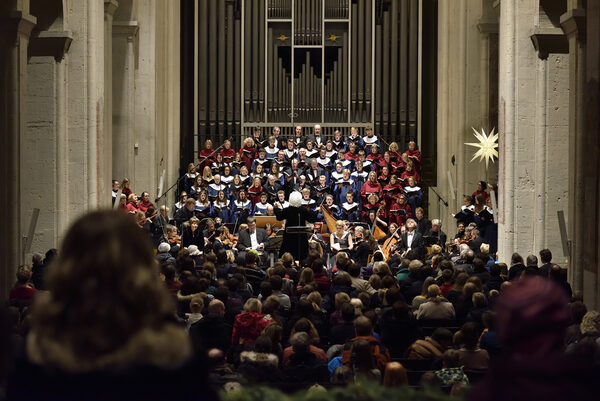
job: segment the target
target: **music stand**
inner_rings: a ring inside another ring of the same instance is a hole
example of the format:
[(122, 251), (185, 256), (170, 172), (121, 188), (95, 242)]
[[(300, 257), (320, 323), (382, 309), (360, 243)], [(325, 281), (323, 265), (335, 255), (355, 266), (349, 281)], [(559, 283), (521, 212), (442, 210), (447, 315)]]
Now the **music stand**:
[(286, 227), (286, 233), (291, 234), (311, 234), (313, 233), (313, 229), (309, 227), (303, 226), (289, 226), (291, 227)]
[(275, 258), (275, 254), (278, 254), (283, 242), (283, 234), (272, 237), (268, 238), (264, 248), (265, 253), (268, 253), (269, 263), (270, 267), (274, 266)]

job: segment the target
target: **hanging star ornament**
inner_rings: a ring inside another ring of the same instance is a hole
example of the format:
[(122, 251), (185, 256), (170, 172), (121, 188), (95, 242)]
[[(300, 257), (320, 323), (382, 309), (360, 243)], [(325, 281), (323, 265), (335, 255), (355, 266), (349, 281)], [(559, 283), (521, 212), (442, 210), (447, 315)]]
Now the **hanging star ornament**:
[(289, 37), (285, 36), (287, 35), (281, 34), (278, 38), (281, 42), (285, 42)]
[(494, 157), (498, 158), (499, 156), (497, 149), (498, 145), (497, 141), (499, 135), (494, 133), (495, 127), (488, 136), (483, 129), (479, 132), (472, 127), (475, 136), (479, 142), (477, 143), (464, 143), (466, 145), (474, 147), (479, 148), (471, 160), (472, 163), (478, 156), (481, 162), (485, 159), (486, 165), (486, 169), (488, 168), (488, 164), (490, 159), (494, 164)]

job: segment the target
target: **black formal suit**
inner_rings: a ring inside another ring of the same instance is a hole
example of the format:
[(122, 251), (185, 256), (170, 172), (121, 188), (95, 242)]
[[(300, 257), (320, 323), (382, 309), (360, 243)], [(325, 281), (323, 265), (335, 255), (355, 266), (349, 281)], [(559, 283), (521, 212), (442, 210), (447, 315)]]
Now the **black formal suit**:
[(319, 178), (321, 175), (325, 175), (325, 170), (321, 167), (317, 167), (316, 172), (310, 167), (309, 167), (305, 170), (305, 174), (307, 177), (307, 181), (314, 183), (318, 183)]
[[(238, 251), (244, 251), (248, 248), (252, 248), (252, 244), (250, 236), (250, 232), (247, 229), (240, 232), (237, 247)], [(267, 239), (267, 235), (265, 230), (261, 228), (256, 228), (256, 232), (257, 240), (258, 244), (266, 243)]]
[[(304, 207), (293, 207), (291, 206), (284, 209), (275, 208), (275, 212), (277, 220), (286, 220), (286, 227), (305, 226), (307, 222), (312, 223), (316, 221), (316, 214), (313, 212), (308, 210)], [(305, 259), (308, 253), (308, 234), (293, 234), (285, 232), (283, 238), (282, 245), (280, 251), (280, 257), (284, 252), (289, 252), (293, 255), (295, 260), (301, 261)]]
[(439, 230), (438, 232), (434, 232), (430, 229), (426, 232), (425, 236), (428, 237), (438, 237), (438, 240), (436, 244), (441, 246), (443, 250), (444, 248), (445, 250), (445, 245), (447, 241), (447, 236), (443, 231)]
[[(423, 259), (425, 251), (424, 240), (422, 235), (415, 229), (413, 232), (413, 237), (410, 249), (418, 252), (419, 259)], [(405, 252), (409, 249), (408, 244), (408, 239), (409, 231), (402, 235), (402, 240), (399, 248), (401, 252)]]
[(484, 243), (484, 239), (480, 236), (475, 239), (471, 241), (469, 245), (470, 249), (474, 251), (475, 253), (479, 253), (480, 251), (480, 245)]
[(319, 142), (317, 142), (315, 135), (311, 133), (311, 134), (308, 135), (306, 139), (306, 142), (311, 141), (315, 144), (315, 148), (320, 146), (321, 145), (325, 145), (327, 141), (327, 139), (323, 136), (322, 132), (321, 135), (319, 137)]

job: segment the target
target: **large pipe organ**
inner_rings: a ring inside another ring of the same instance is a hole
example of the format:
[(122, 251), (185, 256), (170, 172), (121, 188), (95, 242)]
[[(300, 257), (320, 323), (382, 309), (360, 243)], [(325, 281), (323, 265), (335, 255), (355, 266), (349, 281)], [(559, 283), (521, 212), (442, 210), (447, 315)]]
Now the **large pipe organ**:
[(435, 81), (435, 32), (431, 34), (431, 27), (422, 25), (424, 21), (435, 22), (437, 13), (435, 0), (191, 0), (182, 3), (182, 130), (182, 157), (189, 161), (205, 139), (234, 138), (235, 146), (258, 125), (266, 132), (279, 125), (284, 136), (291, 135), (296, 124), (308, 127), (320, 122), (326, 136), (338, 128), (345, 132), (352, 126), (363, 127), (374, 126), (376, 134), (386, 141), (398, 141), (401, 147), (410, 140), (421, 141), (423, 132), (431, 133), (431, 120), (435, 120), (435, 90), (422, 93), (422, 87), (431, 88), (431, 80)]

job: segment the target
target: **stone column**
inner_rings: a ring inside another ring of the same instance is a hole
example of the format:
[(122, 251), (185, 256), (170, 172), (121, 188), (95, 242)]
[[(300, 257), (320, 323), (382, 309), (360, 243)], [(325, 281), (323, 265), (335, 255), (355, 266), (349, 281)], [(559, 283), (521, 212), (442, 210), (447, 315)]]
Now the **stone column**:
[(115, 0), (104, 0), (104, 104), (103, 135), (102, 139), (103, 147), (99, 159), (99, 169), (103, 172), (104, 180), (99, 183), (100, 190), (99, 205), (109, 207), (111, 198), (110, 189), (112, 186), (112, 168), (113, 164), (112, 145), (113, 138), (112, 127), (112, 106), (112, 94), (113, 90), (112, 75), (112, 53), (113, 55), (112, 42), (113, 17), (119, 3)]
[(28, 66), (29, 76), (28, 83), (30, 96), (26, 106), (28, 130), (23, 134), (21, 154), (21, 175), (23, 192), (27, 195), (22, 199), (22, 217), (25, 230), (32, 208), (40, 208), (40, 214), (32, 248), (37, 251), (58, 247), (60, 238), (64, 235), (68, 222), (68, 154), (67, 147), (68, 137), (66, 119), (66, 67), (64, 58), (72, 41), (72, 34), (67, 31), (41, 31), (31, 38), (28, 50), (29, 60)]
[(135, 41), (138, 31), (137, 21), (114, 21), (113, 26), (113, 56), (112, 60), (113, 78), (113, 140), (112, 144), (113, 158), (112, 176), (120, 180), (126, 177), (135, 182), (134, 156), (135, 134)]
[(583, 290), (584, 284), (584, 256), (586, 245), (584, 241), (584, 234), (587, 223), (585, 213), (585, 185), (584, 178), (586, 166), (585, 161), (586, 147), (585, 149), (584, 110), (585, 55), (585, 10), (581, 8), (572, 8), (560, 18), (561, 24), (569, 42), (569, 144), (569, 195), (568, 232), (571, 243), (569, 265), (573, 267), (569, 271), (569, 278), (575, 290)]
[(7, 298), (9, 287), (14, 283), (16, 267), (23, 262), (23, 233), (21, 225), (21, 185), (19, 163), (21, 134), (24, 130), (24, 117), (23, 112), (25, 103), (27, 74), (27, 50), (30, 34), (36, 23), (36, 18), (23, 11), (13, 11), (7, 14), (0, 14), (0, 130), (3, 134), (4, 142), (0, 152), (0, 175), (2, 179), (2, 187), (0, 187), (0, 220), (4, 223), (0, 236), (0, 298)]

